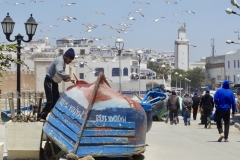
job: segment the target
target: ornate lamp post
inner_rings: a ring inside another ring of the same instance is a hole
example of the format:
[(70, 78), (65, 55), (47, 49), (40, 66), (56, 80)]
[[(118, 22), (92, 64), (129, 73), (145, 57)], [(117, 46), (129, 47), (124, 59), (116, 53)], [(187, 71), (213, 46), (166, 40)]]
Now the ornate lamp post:
[(177, 90), (177, 78), (178, 72), (175, 72), (176, 78), (176, 92)]
[(115, 46), (118, 51), (119, 59), (119, 91), (121, 94), (121, 76), (122, 72), (121, 67), (121, 51), (122, 51), (124, 46), (124, 42), (122, 38), (117, 38), (115, 42)]
[(191, 93), (191, 80), (187, 80), (189, 81), (189, 96)]
[(15, 23), (9, 15), (9, 13), (7, 13), (7, 15), (2, 22), (1, 21), (3, 31), (6, 36), (6, 39), (11, 42), (17, 41), (18, 46), (17, 47), (17, 62), (18, 60), (17, 69), (17, 91), (18, 95), (17, 100), (17, 115), (21, 114), (20, 113), (20, 67), (21, 67), (19, 62), (21, 61), (21, 41), (25, 42), (29, 42), (32, 40), (33, 34), (34, 36), (38, 24), (37, 24), (35, 20), (32, 16), (32, 13), (31, 16), (27, 21), (25, 24), (26, 33), (28, 36), (28, 40), (24, 40), (22, 35), (20, 34), (16, 35), (14, 40), (11, 40), (10, 37), (11, 33), (12, 34), (14, 27)]
[(182, 75), (180, 73), (179, 77), (180, 81), (180, 98), (181, 96), (181, 81)]
[(139, 97), (141, 93), (140, 84), (140, 67), (141, 61), (142, 59), (141, 54), (143, 54), (143, 51), (142, 50), (138, 50), (137, 53), (138, 60), (139, 64), (139, 75), (138, 79), (139, 83)]

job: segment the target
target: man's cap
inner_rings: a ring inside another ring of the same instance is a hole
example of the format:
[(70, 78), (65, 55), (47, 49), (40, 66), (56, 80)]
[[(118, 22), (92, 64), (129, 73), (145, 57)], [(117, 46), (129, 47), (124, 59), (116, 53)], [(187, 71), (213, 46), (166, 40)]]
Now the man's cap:
[(65, 53), (64, 55), (68, 57), (73, 60), (75, 57), (75, 53), (73, 49), (71, 48), (69, 48)]
[(197, 92), (194, 92), (194, 95), (197, 95)]
[(207, 88), (206, 93), (209, 93), (211, 91), (208, 89)]

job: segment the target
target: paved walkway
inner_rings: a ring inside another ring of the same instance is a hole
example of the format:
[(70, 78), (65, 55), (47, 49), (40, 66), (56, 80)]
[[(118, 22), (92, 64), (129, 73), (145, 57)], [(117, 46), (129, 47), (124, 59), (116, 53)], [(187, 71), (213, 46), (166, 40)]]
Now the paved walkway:
[[(179, 125), (173, 125), (167, 124), (163, 122), (153, 122), (153, 125), (151, 129), (147, 134), (146, 143), (150, 146), (147, 146), (146, 151), (142, 156), (135, 156), (133, 160), (193, 160), (201, 160), (205, 159), (212, 160), (236, 160), (240, 158), (239, 148), (240, 146), (240, 131), (232, 125), (230, 128), (229, 141), (228, 143), (224, 142), (217, 142), (219, 135), (215, 125), (212, 125), (212, 129), (204, 129), (204, 125), (197, 125), (200, 124), (199, 115), (196, 121), (191, 121), (191, 126), (184, 126), (183, 121), (181, 116)], [(4, 125), (0, 125), (0, 141), (5, 141), (5, 132)], [(5, 150), (5, 156), (6, 154), (6, 148)]]

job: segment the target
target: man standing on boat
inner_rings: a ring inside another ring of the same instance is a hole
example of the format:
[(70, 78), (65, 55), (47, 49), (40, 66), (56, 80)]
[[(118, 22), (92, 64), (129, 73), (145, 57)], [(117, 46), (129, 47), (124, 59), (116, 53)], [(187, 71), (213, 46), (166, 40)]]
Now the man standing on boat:
[(73, 49), (71, 48), (69, 48), (65, 53), (63, 56), (60, 56), (55, 59), (50, 65), (47, 71), (46, 76), (44, 82), (44, 88), (46, 96), (47, 102), (47, 104), (46, 104), (38, 118), (39, 121), (45, 121), (48, 114), (53, 108), (59, 98), (59, 94), (58, 83), (59, 83), (63, 80), (65, 82), (70, 82), (75, 83), (75, 81), (73, 80), (71, 80), (70, 75), (66, 74), (65, 71), (66, 64), (68, 64), (72, 62), (72, 61), (75, 57), (75, 53)]
[(193, 98), (192, 96), (193, 106), (192, 104), (193, 112), (193, 120), (196, 120), (197, 115), (198, 107), (200, 103), (200, 100), (197, 94), (197, 92), (195, 92)]
[(170, 124), (172, 125), (173, 123), (177, 124), (178, 110), (180, 109), (180, 105), (178, 96), (177, 96), (175, 91), (172, 91), (172, 95), (170, 95), (168, 99), (168, 104), (166, 105), (170, 108), (168, 108), (169, 110)]

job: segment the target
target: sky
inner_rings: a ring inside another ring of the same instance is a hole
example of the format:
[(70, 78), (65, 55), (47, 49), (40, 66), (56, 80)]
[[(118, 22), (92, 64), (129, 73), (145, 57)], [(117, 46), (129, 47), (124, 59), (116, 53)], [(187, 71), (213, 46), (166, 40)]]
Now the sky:
[[(146, 3), (141, 4), (134, 0), (41, 0), (44, 2), (27, 0), (1, 0), (0, 5), (0, 10), (1, 14), (0, 21), (9, 13), (15, 24), (14, 30), (11, 39), (19, 33), (23, 35), (26, 41), (27, 37), (24, 24), (32, 13), (34, 18), (39, 24), (36, 33), (33, 38), (38, 39), (48, 37), (52, 45), (56, 45), (56, 40), (64, 37), (68, 37), (77, 39), (95, 37), (102, 39), (93, 41), (95, 45), (115, 46), (115, 38), (109, 37), (121, 37), (124, 41), (124, 48), (131, 48), (135, 49), (144, 48), (157, 50), (160, 53), (164, 51), (174, 51), (174, 42), (178, 37), (178, 30), (184, 21), (186, 24), (186, 35), (192, 45), (198, 46), (196, 47), (190, 47), (190, 62), (198, 61), (203, 57), (211, 56), (212, 52), (211, 43), (211, 39), (215, 38), (215, 55), (222, 55), (229, 51), (235, 51), (239, 48), (239, 44), (226, 44), (226, 40), (231, 40), (238, 43), (238, 34), (233, 31), (240, 31), (240, 17), (233, 14), (230, 15), (225, 12), (225, 8), (230, 8), (240, 14), (240, 10), (236, 7), (231, 5), (230, 0), (175, 0), (176, 4), (172, 1), (158, 0), (145, 0)], [(127, 33), (120, 33), (102, 24), (107, 24), (119, 29), (125, 27), (118, 24), (122, 22), (128, 24)], [(90, 31), (86, 33), (87, 27), (83, 25), (88, 23), (98, 26)], [(1, 28), (0, 35), (0, 43), (7, 42)], [(70, 19), (71, 22), (60, 19), (70, 15), (77, 19)], [(127, 17), (128, 15), (136, 20), (128, 20), (122, 17)], [(152, 20), (160, 17), (165, 17), (156, 22)], [(144, 16), (134, 11), (139, 9)], [(105, 13), (103, 14), (98, 14), (94, 11)], [(189, 10), (195, 13), (187, 13)], [(67, 6), (70, 3), (76, 3)]]

